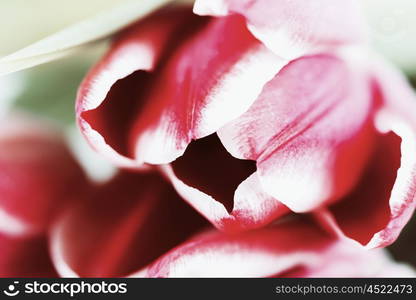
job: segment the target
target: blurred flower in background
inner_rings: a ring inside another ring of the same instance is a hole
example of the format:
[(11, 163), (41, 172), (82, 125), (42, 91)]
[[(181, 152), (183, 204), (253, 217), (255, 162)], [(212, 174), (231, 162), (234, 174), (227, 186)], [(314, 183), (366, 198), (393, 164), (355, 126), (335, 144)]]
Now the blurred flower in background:
[[(72, 152), (88, 175), (85, 184), (98, 185), (97, 189), (88, 196), (90, 202), (87, 206), (75, 205), (55, 230), (52, 239), (52, 259), (45, 248), (45, 236), (41, 235), (37, 238), (29, 237), (25, 240), (0, 236), (0, 249), (0, 276), (19, 276), (25, 272), (38, 271), (37, 276), (124, 276), (129, 275), (146, 276), (218, 276), (237, 275), (227, 273), (233, 263), (240, 266), (243, 262), (254, 267), (239, 275), (252, 276), (414, 276), (413, 272), (405, 266), (394, 264), (385, 252), (376, 250), (376, 256), (370, 256), (361, 249), (340, 242), (334, 244), (331, 237), (317, 230), (306, 231), (304, 224), (311, 220), (289, 221), (289, 225), (279, 225), (258, 231), (257, 248), (246, 251), (247, 256), (238, 257), (233, 261), (223, 253), (237, 244), (243, 249), (251, 243), (255, 233), (243, 233), (234, 237), (232, 241), (225, 239), (223, 234), (213, 230), (198, 234), (207, 223), (195, 213), (179, 205), (178, 215), (184, 214), (194, 227), (188, 232), (183, 228), (170, 228), (172, 232), (165, 244), (150, 244), (144, 249), (134, 242), (131, 250), (125, 250), (132, 239), (151, 240), (151, 236), (163, 234), (163, 229), (175, 223), (175, 217), (164, 211), (153, 213), (153, 222), (140, 214), (143, 208), (150, 209), (146, 203), (154, 200), (146, 189), (131, 182), (144, 175), (119, 173), (114, 165), (95, 153), (83, 138), (75, 125), (74, 102), (78, 87), (89, 69), (100, 59), (108, 48), (108, 40), (101, 37), (115, 31), (110, 28), (107, 33), (99, 33), (93, 43), (82, 47), (69, 56), (26, 70), (0, 77), (0, 117), (6, 117), (17, 112), (28, 112), (60, 129)], [(4, 26), (0, 26), (0, 56), (8, 54), (84, 20), (108, 15), (124, 5), (133, 7), (139, 1), (125, 0), (97, 0), (64, 2), (49, 0), (33, 1), (16, 0), (0, 2), (0, 17)], [(406, 73), (410, 79), (416, 78), (416, 3), (412, 0), (363, 0), (362, 4), (370, 27), (370, 36), (374, 47)], [(390, 250), (397, 260), (416, 265), (415, 251), (416, 221), (415, 215)], [(305, 256), (287, 258), (288, 264), (276, 259), (288, 250), (271, 242), (276, 235), (284, 239), (291, 232), (300, 236), (317, 235), (317, 244), (310, 243), (308, 250), (302, 245), (292, 245), (293, 249), (305, 251)], [(323, 262), (332, 257), (341, 257), (339, 264), (346, 265), (355, 259), (359, 263), (368, 264), (367, 273), (355, 273), (345, 268), (345, 273), (338, 273), (332, 269), (323, 267)], [(29, 244), (35, 245), (35, 254), (44, 269), (35, 266), (31, 269), (12, 272), (13, 267), (30, 258), (23, 250)], [(172, 203), (180, 199), (161, 178), (155, 178), (151, 176), (142, 180), (149, 189), (153, 186), (171, 195)], [(98, 240), (97, 246), (71, 242), (79, 228), (90, 228), (85, 234), (85, 240)], [(121, 219), (122, 213), (113, 209), (111, 203), (116, 200), (121, 203), (120, 209), (130, 209), (129, 222)], [(116, 240), (118, 232), (112, 232), (112, 222), (119, 223), (118, 229), (127, 231), (125, 241)], [(82, 259), (95, 256), (101, 246), (114, 256), (101, 254), (88, 264)], [(95, 213), (98, 201), (102, 207), (102, 214), (97, 214), (93, 222), (84, 216)], [(213, 261), (205, 260), (204, 251), (209, 248), (218, 256)], [(315, 257), (317, 249), (326, 249), (313, 265), (307, 265), (311, 257)], [(230, 262), (229, 268), (216, 273), (210, 267), (215, 266), (221, 269), (220, 262)], [(141, 259), (129, 261), (133, 251), (142, 251)], [(103, 236), (95, 226), (106, 227), (111, 234)], [(176, 258), (181, 256), (188, 257), (185, 264)], [(207, 265), (201, 273), (200, 261), (205, 261)], [(155, 7), (169, 1), (155, 1)], [(144, 224), (138, 224), (137, 219), (144, 219)], [(266, 270), (255, 266), (271, 266)], [(140, 198), (140, 204), (136, 206), (134, 201)], [(176, 232), (183, 232), (182, 236), (175, 236)], [(120, 191), (133, 191), (123, 195)], [(274, 258), (275, 265), (268, 264)], [(188, 237), (193, 237), (189, 242), (185, 242)], [(37, 59), (42, 62), (42, 54)]]

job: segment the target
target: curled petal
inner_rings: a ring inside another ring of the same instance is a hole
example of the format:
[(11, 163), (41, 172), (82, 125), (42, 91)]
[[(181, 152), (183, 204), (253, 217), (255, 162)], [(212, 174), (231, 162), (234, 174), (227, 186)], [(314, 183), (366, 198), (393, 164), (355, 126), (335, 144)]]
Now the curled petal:
[(416, 109), (416, 97), (406, 81), (398, 72), (386, 65), (378, 65), (377, 72), (374, 77), (374, 96), (378, 101), (380, 106), (375, 117), (375, 123), (379, 136), (370, 164), (356, 191), (330, 210), (332, 214), (328, 215), (328, 224), (348, 237), (354, 239), (369, 248), (384, 247), (394, 242), (410, 218), (416, 207), (416, 160), (415, 156), (416, 150), (416, 126), (414, 113)]
[[(269, 51), (248, 32), (241, 17), (235, 16), (218, 19), (208, 19), (191, 15), (190, 11), (182, 11), (180, 16), (177, 12), (169, 12), (169, 17), (156, 15), (132, 28), (129, 34), (120, 37), (109, 53), (84, 81), (78, 97), (78, 113), (80, 125), (86, 136), (97, 150), (113, 158), (122, 166), (136, 167), (144, 163), (161, 164), (170, 162), (180, 156), (191, 141), (211, 134), (224, 124), (243, 113), (249, 107), (259, 94), (264, 84), (276, 74), (286, 62)], [(145, 52), (138, 52), (137, 45), (145, 48)], [(149, 42), (145, 39), (157, 39), (157, 42)], [(134, 72), (140, 70), (147, 72)]]
[(316, 1), (288, 0), (260, 0), (256, 1), (246, 0), (196, 0), (194, 7), (194, 12), (201, 15), (223, 16), (231, 14), (240, 14), (245, 17), (249, 30), (270, 49), (278, 55), (290, 60), (304, 55), (334, 48), (341, 45), (366, 41), (366, 27), (364, 19), (361, 14), (357, 1), (353, 0), (320, 0)]
[[(95, 150), (122, 166), (130, 167), (136, 163), (128, 157), (124, 139), (128, 133), (128, 125), (132, 122), (130, 113), (138, 109), (140, 95), (147, 86), (148, 75), (143, 71), (153, 71), (164, 52), (171, 35), (190, 17), (184, 10), (173, 10), (169, 9), (156, 13), (121, 33), (112, 46), (111, 50), (89, 73), (81, 85), (78, 92), (76, 108), (78, 124), (86, 138)], [(103, 102), (111, 104), (104, 107)]]
[(132, 133), (136, 158), (153, 164), (167, 163), (182, 155), (186, 147), (192, 140), (207, 136), (248, 109), (261, 91), (263, 85), (273, 77), (286, 62), (273, 54), (262, 45), (246, 30), (242, 18), (237, 16), (212, 20), (202, 29), (184, 43), (170, 59), (169, 63), (159, 76), (151, 93), (148, 100), (150, 104), (137, 121)]
[(211, 136), (192, 142), (188, 147), (184, 155), (174, 161), (171, 165), (163, 166), (162, 169), (180, 195), (219, 229), (229, 232), (233, 232), (261, 227), (287, 212), (287, 208), (278, 201), (263, 191), (260, 185), (254, 162), (233, 158), (224, 148), (215, 134)]
[(165, 183), (161, 177), (154, 173), (146, 174), (120, 173), (111, 181), (99, 187), (92, 196), (90, 200), (82, 203), (71, 211), (57, 224), (52, 233), (51, 244), (52, 258), (60, 276), (103, 277), (123, 276), (144, 266), (185, 239), (191, 234), (207, 224), (203, 218), (181, 200), (171, 187)]
[(0, 277), (56, 277), (57, 275), (49, 256), (47, 244), (47, 239), (45, 236), (27, 237), (14, 237), (0, 233)]
[(373, 131), (367, 126), (370, 110), (372, 106), (367, 83), (361, 74), (353, 74), (346, 64), (332, 56), (320, 55), (318, 56), (306, 57), (293, 61), (283, 68), (264, 88), (260, 96), (248, 111), (219, 130), (218, 134), (223, 144), (232, 155), (238, 158), (255, 160), (260, 183), (266, 192), (296, 212), (306, 212), (337, 199), (348, 191), (355, 183), (362, 170), (371, 148)]
[(393, 133), (383, 135), (378, 135), (376, 145), (371, 158), (357, 185), (349, 194), (326, 210), (318, 212), (325, 225), (329, 225), (329, 228), (334, 230), (341, 236), (345, 236), (359, 242), (363, 245), (367, 245), (374, 237), (375, 233), (379, 232), (386, 227), (390, 220), (390, 209), (389, 204), (390, 196), (397, 174), (398, 169), (400, 165), (400, 138)]
[(0, 232), (11, 235), (33, 234), (45, 230), (62, 211), (71, 203), (77, 199), (81, 199), (89, 186), (85, 175), (67, 148), (60, 135), (48, 128), (49, 124), (44, 124), (22, 116), (16, 116), (2, 121), (0, 135), (0, 214), (2, 218), (0, 222)]
[[(327, 235), (314, 224), (306, 220), (295, 218), (275, 225), (257, 230), (231, 235), (216, 231), (211, 231), (200, 234), (168, 253), (153, 263), (139, 274), (150, 277), (329, 277), (336, 276), (351, 277), (382, 276), (389, 272), (380, 275), (384, 266), (392, 264), (380, 251), (368, 252), (349, 242), (334, 239)], [(406, 269), (399, 272), (404, 276), (415, 273)], [(357, 268), (358, 264), (362, 268)]]

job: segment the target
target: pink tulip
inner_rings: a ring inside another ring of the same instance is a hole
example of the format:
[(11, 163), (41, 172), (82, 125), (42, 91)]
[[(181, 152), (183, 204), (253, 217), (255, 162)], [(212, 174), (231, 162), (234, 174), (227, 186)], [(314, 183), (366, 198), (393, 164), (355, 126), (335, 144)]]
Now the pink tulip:
[[(252, 276), (265, 277), (372, 276), (415, 276), (413, 270), (405, 265), (395, 263), (380, 250), (367, 251), (348, 240), (342, 239), (324, 230), (310, 217), (288, 216), (278, 222), (257, 230), (231, 234), (216, 230), (198, 213), (183, 201), (170, 184), (157, 172), (136, 173), (121, 171), (108, 182), (90, 186), (83, 173), (72, 158), (58, 134), (44, 127), (42, 123), (20, 118), (6, 120), (0, 140), (2, 168), (2, 205), (6, 218), (2, 218), (0, 237), (0, 277), (53, 277), (57, 276), (108, 277), (163, 277), (228, 276), (243, 277)], [(13, 207), (5, 199), (14, 203)]]
[(0, 265), (0, 277), (52, 277), (57, 276), (50, 257), (48, 247), (48, 232), (55, 221), (59, 219), (66, 210), (84, 197), (89, 189), (89, 185), (83, 172), (70, 153), (58, 132), (49, 128), (51, 124), (38, 121), (23, 115), (15, 115), (0, 121)]
[(0, 277), (54, 277), (58, 276), (55, 270), (50, 257), (48, 247), (47, 237), (44, 235), (29, 237), (20, 237), (12, 236), (0, 233)]
[(317, 1), (272, 1), (196, 0), (194, 8), (195, 15), (187, 8), (165, 8), (132, 26), (117, 36), (110, 50), (89, 73), (80, 87), (77, 100), (77, 117), (80, 128), (92, 147), (121, 167), (139, 169), (146, 165), (157, 165), (182, 197), (219, 229), (228, 232), (238, 232), (263, 226), (290, 212), (315, 214), (324, 228), (373, 248), (386, 246), (395, 240), (415, 209), (416, 144), (415, 96), (401, 74), (370, 52), (366, 45), (366, 29), (356, 1), (321, 0)]
[(59, 133), (49, 128), (52, 124), (40, 122), (25, 116), (15, 116), (1, 120), (0, 135), (0, 232), (8, 235), (19, 236), (35, 235), (45, 232), (53, 221), (65, 210), (67, 206), (78, 200), (83, 193), (88, 189), (88, 184), (84, 173), (67, 148)]
[(66, 277), (225, 277), (321, 277), (340, 276), (349, 277), (414, 276), (415, 274), (410, 267), (393, 262), (382, 250), (366, 250), (351, 241), (341, 239), (328, 233), (308, 217), (289, 217), (280, 222), (261, 229), (233, 234), (224, 233), (209, 226), (205, 219), (183, 202), (173, 189), (157, 173), (139, 174), (121, 172), (112, 180), (97, 188), (89, 202), (82, 202), (71, 210), (67, 214), (52, 230), (51, 241), (51, 253), (54, 264), (59, 274)]
[(146, 265), (200, 229), (208, 224), (206, 220), (180, 199), (173, 189), (157, 174), (139, 174), (122, 172), (109, 181), (96, 188), (87, 202), (83, 202), (67, 211), (66, 215), (52, 228), (51, 243), (51, 253), (57, 269), (61, 276), (99, 277), (124, 276)]

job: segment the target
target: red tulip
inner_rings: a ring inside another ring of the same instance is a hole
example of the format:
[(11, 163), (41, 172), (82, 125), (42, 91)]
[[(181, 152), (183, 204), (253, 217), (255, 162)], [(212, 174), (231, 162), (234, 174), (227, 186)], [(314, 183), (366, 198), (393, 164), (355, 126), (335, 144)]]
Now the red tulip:
[(143, 164), (159, 165), (181, 196), (218, 228), (229, 232), (262, 227), (290, 211), (317, 214), (324, 226), (370, 247), (386, 246), (394, 241), (414, 210), (416, 160), (412, 158), (415, 148), (415, 97), (409, 86), (397, 71), (386, 66), (366, 50), (365, 28), (355, 1), (269, 1), (197, 0), (193, 12), (217, 17), (201, 17), (193, 15), (189, 9), (163, 9), (118, 35), (107, 55), (92, 69), (80, 87), (77, 102), (77, 117), (82, 132), (95, 149), (122, 167), (142, 168)]
[(45, 232), (56, 217), (84, 193), (88, 186), (84, 173), (71, 154), (57, 131), (50, 129), (51, 124), (39, 122), (27, 117), (17, 116), (2, 120), (0, 130), (0, 232), (15, 236), (32, 235)]
[(198, 235), (168, 253), (143, 270), (132, 275), (154, 277), (398, 277), (415, 276), (414, 272), (409, 266), (395, 263), (380, 249), (368, 251), (349, 241), (338, 240), (328, 235), (308, 220), (294, 219), (283, 223), (252, 231), (231, 235), (217, 231), (206, 232)]
[(84, 197), (89, 185), (82, 170), (71, 155), (59, 133), (49, 128), (51, 124), (40, 122), (22, 115), (9, 117), (1, 121), (0, 132), (0, 277), (52, 277), (57, 275), (50, 258), (48, 247), (48, 232), (51, 226), (66, 210)]
[(16, 237), (0, 233), (0, 277), (55, 277), (58, 275), (55, 270), (50, 257), (49, 252), (47, 239), (46, 235), (42, 235), (30, 237)]
[(146, 265), (177, 244), (185, 240), (191, 234), (201, 229), (201, 227), (208, 224), (204, 219), (184, 202), (179, 197), (171, 187), (157, 173), (139, 174), (122, 172), (109, 181), (96, 188), (87, 202), (81, 202), (70, 210), (65, 215), (52, 230), (51, 242), (52, 256), (59, 273), (64, 276), (101, 277), (124, 276)]
[(261, 229), (234, 234), (227, 234), (209, 227), (207, 221), (184, 203), (170, 186), (157, 173), (139, 174), (122, 172), (109, 182), (97, 188), (89, 202), (82, 202), (68, 213), (52, 230), (51, 243), (52, 257), (57, 270), (61, 276), (102, 277), (234, 277), (326, 277), (331, 276), (360, 277), (387, 276), (413, 276), (414, 272), (407, 266), (394, 263), (380, 250), (367, 251), (350, 241), (339, 239), (325, 231), (309, 218), (293, 217)]
[[(2, 200), (9, 200), (2, 203), (6, 218), (2, 218), (0, 238), (0, 277), (41, 277), (68, 276), (101, 277), (142, 276), (156, 277), (227, 276), (295, 277), (338, 276), (414, 276), (413, 271), (409, 267), (392, 262), (380, 250), (366, 251), (350, 241), (343, 240), (324, 230), (308, 217), (293, 216), (261, 229), (235, 234), (229, 234), (213, 229), (205, 219), (183, 201), (168, 182), (156, 172), (138, 173), (121, 172), (110, 181), (90, 187), (83, 173), (72, 158), (58, 134), (47, 129), (41, 123), (26, 119), (15, 119), (3, 124), (4, 131), (0, 137), (2, 170)], [(363, 266), (359, 269), (351, 268), (351, 260)]]

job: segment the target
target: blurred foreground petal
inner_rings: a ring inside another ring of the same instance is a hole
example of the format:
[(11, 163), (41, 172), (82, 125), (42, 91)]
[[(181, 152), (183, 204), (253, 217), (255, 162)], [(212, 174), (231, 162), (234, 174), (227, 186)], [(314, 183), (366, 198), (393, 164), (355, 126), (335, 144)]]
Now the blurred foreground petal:
[(49, 256), (47, 239), (44, 235), (33, 237), (12, 237), (0, 233), (0, 277), (56, 277), (57, 275)]
[(141, 174), (122, 172), (110, 181), (98, 187), (89, 200), (81, 203), (67, 214), (56, 226), (52, 231), (51, 244), (52, 257), (60, 276), (103, 277), (125, 276), (143, 267), (199, 230), (206, 222), (201, 216), (185, 203), (163, 179), (158, 173), (147, 173)]
[(17, 235), (32, 234), (44, 231), (71, 202), (81, 199), (88, 186), (84, 173), (72, 156), (59, 133), (49, 128), (50, 124), (39, 122), (23, 116), (14, 116), (1, 121), (0, 140), (0, 211), (2, 216), (0, 231), (10, 235)]
[(200, 234), (170, 252), (150, 265), (141, 275), (152, 277), (376, 277), (395, 276), (399, 277), (412, 276), (416, 274), (411, 268), (392, 262), (382, 250), (367, 251), (351, 242), (332, 238), (322, 231), (312, 223), (307, 220), (295, 218), (285, 222), (261, 229), (233, 235), (229, 235), (218, 231), (211, 231)]

